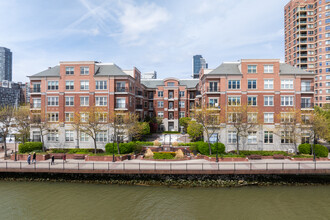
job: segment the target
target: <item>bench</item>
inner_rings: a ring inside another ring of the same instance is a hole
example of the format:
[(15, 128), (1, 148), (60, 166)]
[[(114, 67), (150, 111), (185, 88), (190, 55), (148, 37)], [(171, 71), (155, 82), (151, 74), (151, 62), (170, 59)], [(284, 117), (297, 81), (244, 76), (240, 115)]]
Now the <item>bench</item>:
[(284, 155), (280, 154), (276, 154), (278, 155), (273, 155), (273, 158), (276, 159), (284, 159), (285, 158)]
[(262, 156), (260, 155), (250, 155), (249, 154), (248, 159), (255, 160), (261, 160), (262, 158)]
[(74, 154), (73, 157), (73, 159), (79, 159), (84, 160), (85, 158), (85, 154)]

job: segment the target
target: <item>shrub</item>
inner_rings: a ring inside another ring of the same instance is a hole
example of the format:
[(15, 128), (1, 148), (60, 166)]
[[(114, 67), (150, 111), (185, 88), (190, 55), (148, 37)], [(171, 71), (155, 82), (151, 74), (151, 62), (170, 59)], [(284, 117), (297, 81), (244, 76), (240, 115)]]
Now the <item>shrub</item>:
[(28, 153), (30, 152), (42, 150), (42, 143), (40, 142), (27, 142), (19, 144), (19, 153)]
[[(92, 151), (90, 149), (68, 149), (70, 150), (66, 153), (71, 154), (88, 154)], [(93, 152), (94, 149), (92, 149)]]
[(198, 151), (198, 147), (196, 142), (192, 142), (194, 143), (189, 143), (190, 145), (189, 144), (190, 148), (189, 146), (190, 151), (194, 152), (195, 150), (197, 152)]
[(209, 148), (208, 143), (200, 141), (198, 142), (196, 142), (196, 144), (198, 151), (199, 152), (204, 155), (209, 155)]
[(164, 131), (163, 134), (178, 134), (181, 132), (177, 131)]
[(155, 144), (152, 142), (148, 142), (136, 141), (135, 143), (142, 146), (152, 146)]
[(211, 148), (212, 154), (216, 154), (218, 149), (218, 154), (224, 154), (225, 152), (225, 145), (223, 143), (219, 142), (218, 143), (218, 148), (216, 143), (214, 144), (212, 144)]
[(178, 146), (190, 146), (195, 145), (195, 142), (192, 142), (188, 143), (178, 143)]
[[(136, 143), (134, 142), (131, 142), (127, 143), (120, 143), (119, 146), (120, 154), (127, 154), (133, 152), (134, 149), (136, 149)], [(105, 146), (106, 152), (110, 154), (112, 154), (114, 149), (114, 153), (118, 153), (117, 150), (117, 145), (115, 142), (113, 147), (113, 143), (107, 143)]]
[(69, 149), (51, 149), (51, 152), (54, 153), (67, 153)]
[(300, 144), (298, 147), (299, 153), (302, 154), (311, 154), (311, 145), (307, 143), (303, 143), (305, 144)]
[[(206, 142), (198, 141), (200, 142), (195, 142), (198, 150), (199, 152), (200, 153), (204, 155), (209, 155), (209, 146), (207, 142)], [(225, 152), (225, 146), (224, 144), (219, 142), (218, 145), (218, 154), (224, 154)], [(217, 150), (216, 143), (212, 144), (211, 145), (211, 150), (212, 154), (216, 154)], [(192, 150), (194, 150), (191, 147), (189, 148)]]
[(318, 157), (328, 157), (328, 153), (329, 153), (328, 149), (324, 146), (319, 144), (316, 144), (315, 146), (314, 153), (315, 151), (315, 156)]
[(153, 159), (174, 159), (176, 155), (176, 153), (174, 152), (160, 152), (158, 153), (159, 152), (155, 153), (154, 152)]

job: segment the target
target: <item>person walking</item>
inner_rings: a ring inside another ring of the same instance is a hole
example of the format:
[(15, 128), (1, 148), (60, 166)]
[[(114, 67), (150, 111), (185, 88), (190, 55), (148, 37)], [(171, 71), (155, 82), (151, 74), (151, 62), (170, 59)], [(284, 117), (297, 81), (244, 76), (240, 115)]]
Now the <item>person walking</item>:
[(32, 158), (32, 163), (36, 163), (36, 153), (34, 151)]
[(66, 162), (66, 154), (64, 152), (63, 158), (63, 162)]
[(54, 165), (55, 164), (54, 160), (55, 160), (54, 154), (51, 158), (51, 165)]
[(27, 162), (30, 166), (31, 162), (31, 154), (29, 154), (27, 160)]

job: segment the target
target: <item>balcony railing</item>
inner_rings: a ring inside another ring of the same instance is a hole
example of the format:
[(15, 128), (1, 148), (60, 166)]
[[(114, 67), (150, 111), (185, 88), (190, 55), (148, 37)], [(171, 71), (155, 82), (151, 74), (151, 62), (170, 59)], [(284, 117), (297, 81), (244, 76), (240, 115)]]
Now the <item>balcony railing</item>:
[(33, 109), (37, 108), (41, 108), (41, 104), (38, 104), (30, 103), (30, 108)]
[(142, 105), (138, 104), (137, 106), (136, 104), (136, 109), (142, 109), (144, 107)]
[(116, 87), (116, 92), (128, 92), (128, 88), (124, 87)]
[(217, 103), (207, 103), (207, 108), (219, 108), (220, 110), (220, 105)]
[(301, 86), (301, 92), (313, 92), (314, 91), (314, 87), (312, 86)]
[(207, 92), (219, 92), (220, 91), (219, 88), (216, 87), (216, 88), (209, 87), (211, 88), (207, 88)]
[(142, 91), (136, 91), (136, 95), (140, 96), (144, 96), (143, 95)]
[(314, 107), (314, 103), (301, 103), (301, 108), (313, 108)]
[(31, 91), (31, 93), (40, 93), (41, 91), (41, 89), (39, 88), (32, 88)]

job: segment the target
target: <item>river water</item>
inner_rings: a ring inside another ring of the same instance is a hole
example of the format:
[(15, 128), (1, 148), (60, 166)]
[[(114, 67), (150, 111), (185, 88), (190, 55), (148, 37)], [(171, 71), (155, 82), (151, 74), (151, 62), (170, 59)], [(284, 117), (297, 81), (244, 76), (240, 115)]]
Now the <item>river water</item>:
[(240, 219), (244, 220), (255, 219), (330, 219), (330, 186), (304, 186), (300, 187), (286, 186), (227, 188), (186, 188), (182, 189), (162, 187), (128, 186), (74, 183), (25, 182), (6, 182), (0, 181), (0, 219), (104, 219), (208, 219)]

